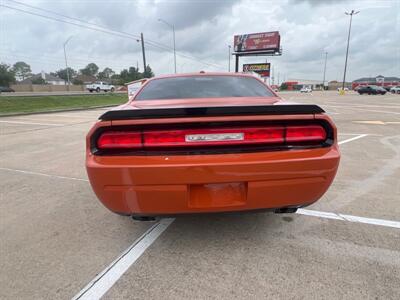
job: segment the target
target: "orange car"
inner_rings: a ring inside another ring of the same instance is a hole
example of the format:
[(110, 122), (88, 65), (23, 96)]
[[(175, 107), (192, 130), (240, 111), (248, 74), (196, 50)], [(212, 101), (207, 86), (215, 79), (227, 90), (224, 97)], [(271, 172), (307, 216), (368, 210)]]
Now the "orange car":
[(103, 114), (87, 135), (86, 166), (90, 182), (96, 195), (107, 208), (114, 212), (144, 220), (155, 216), (194, 213), (241, 211), (269, 209), (279, 213), (289, 213), (315, 202), (326, 192), (335, 177), (340, 158), (335, 125), (318, 105), (301, 105), (287, 102), (278, 96), (260, 80), (251, 75), (226, 73), (202, 73), (186, 74), (152, 78), (144, 82), (137, 92), (124, 104)]

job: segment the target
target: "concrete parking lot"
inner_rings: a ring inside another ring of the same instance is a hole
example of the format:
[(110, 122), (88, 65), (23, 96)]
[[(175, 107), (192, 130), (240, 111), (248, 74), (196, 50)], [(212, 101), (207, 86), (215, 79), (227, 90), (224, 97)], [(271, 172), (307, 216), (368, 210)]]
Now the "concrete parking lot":
[(176, 299), (291, 298), (400, 299), (400, 95), (369, 96), (350, 93), (340, 97), (336, 92), (316, 92), (312, 94), (286, 93), (281, 95), (291, 101), (319, 104), (332, 116), (338, 127), (342, 158), (339, 172), (332, 186), (319, 202), (295, 214), (279, 215), (268, 213), (185, 216), (153, 222), (140, 222), (111, 213), (100, 204), (89, 186), (84, 166), (85, 135), (98, 116), (102, 113), (103, 109), (7, 117), (0, 118), (1, 137), (0, 158), (0, 299), (94, 299), (104, 295), (104, 299)]

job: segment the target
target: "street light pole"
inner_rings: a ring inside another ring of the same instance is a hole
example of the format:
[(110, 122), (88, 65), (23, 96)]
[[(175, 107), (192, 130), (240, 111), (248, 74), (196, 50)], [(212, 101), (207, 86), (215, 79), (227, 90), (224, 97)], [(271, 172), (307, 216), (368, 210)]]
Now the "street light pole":
[(325, 60), (324, 67), (323, 80), (322, 87), (324, 91), (325, 89), (325, 80), (326, 72), (327, 60), (328, 52), (325, 52)]
[(359, 11), (355, 12), (353, 9), (350, 13), (346, 12), (345, 13), (346, 15), (350, 15), (350, 19), (348, 35), (347, 43), (346, 56), (345, 62), (344, 73), (342, 87), (342, 91), (344, 91), (346, 75), (347, 67), (348, 56), (349, 48), (349, 44), (351, 31), (352, 19), (353, 15), (355, 15), (359, 13)]
[(65, 65), (66, 65), (67, 81), (69, 87), (70, 85), (70, 79), (68, 65), (66, 51), (66, 46), (69, 41), (70, 41), (73, 36), (70, 36), (64, 43), (63, 45), (64, 51)]
[(160, 18), (160, 19), (157, 20), (161, 22), (162, 22), (168, 26), (172, 28), (173, 34), (173, 43), (174, 59), (174, 68), (175, 74), (177, 73), (176, 58), (176, 49), (175, 34), (175, 30), (174, 25), (172, 25), (166, 21)]
[(230, 72), (231, 55), (231, 45), (228, 45), (228, 72)]

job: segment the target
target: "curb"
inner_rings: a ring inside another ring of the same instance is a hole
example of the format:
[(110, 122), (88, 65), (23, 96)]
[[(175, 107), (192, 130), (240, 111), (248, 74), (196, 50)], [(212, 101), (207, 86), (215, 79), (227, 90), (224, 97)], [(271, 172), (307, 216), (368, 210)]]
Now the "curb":
[(117, 104), (118, 105), (113, 105), (95, 106), (83, 108), (76, 108), (57, 110), (42, 111), (34, 112), (24, 112), (18, 113), (4, 114), (0, 114), (0, 118), (4, 117), (19, 116), (30, 115), (43, 114), (47, 114), (63, 112), (79, 111), (86, 110), (96, 109), (100, 108), (115, 107), (119, 105)]

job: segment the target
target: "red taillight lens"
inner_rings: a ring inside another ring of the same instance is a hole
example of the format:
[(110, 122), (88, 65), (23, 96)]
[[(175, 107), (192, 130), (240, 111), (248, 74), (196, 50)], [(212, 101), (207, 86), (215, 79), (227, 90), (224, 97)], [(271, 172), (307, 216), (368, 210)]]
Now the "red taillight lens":
[(97, 142), (98, 149), (113, 149), (128, 148), (132, 148), (136, 149), (142, 147), (142, 141), (140, 132), (134, 132), (124, 131), (118, 132), (114, 131), (110, 131), (101, 134)]
[(171, 148), (175, 147), (180, 148), (209, 147), (236, 145), (278, 145), (286, 146), (302, 144), (307, 145), (321, 143), (327, 139), (327, 132), (323, 126), (311, 124), (312, 125), (294, 125), (278, 126), (272, 125), (252, 127), (222, 128), (162, 130), (126, 131), (107, 131), (102, 133), (97, 140), (97, 148), (101, 150), (114, 149), (131, 149), (142, 150), (160, 148)]
[(286, 130), (286, 143), (308, 142), (318, 142), (326, 140), (327, 135), (325, 130), (322, 126), (318, 125), (311, 125), (307, 126), (288, 126)]

